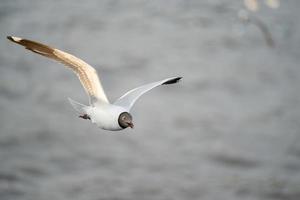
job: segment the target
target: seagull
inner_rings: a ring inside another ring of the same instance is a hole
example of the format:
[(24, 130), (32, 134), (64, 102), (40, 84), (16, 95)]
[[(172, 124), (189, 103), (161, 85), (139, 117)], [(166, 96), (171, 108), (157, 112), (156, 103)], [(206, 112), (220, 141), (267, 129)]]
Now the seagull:
[(106, 130), (115, 131), (122, 130), (128, 127), (132, 128), (134, 127), (132, 115), (130, 113), (131, 108), (139, 97), (150, 90), (158, 86), (177, 83), (182, 77), (172, 77), (140, 86), (127, 92), (113, 103), (110, 103), (104, 91), (99, 78), (95, 69), (84, 61), (70, 54), (60, 50), (38, 42), (13, 36), (6, 36), (9, 40), (25, 47), (26, 49), (38, 54), (55, 60), (63, 64), (74, 72), (78, 77), (82, 85), (89, 97), (89, 106), (85, 105), (68, 98), (71, 105), (78, 113), (80, 118), (87, 120), (89, 120), (100, 128)]

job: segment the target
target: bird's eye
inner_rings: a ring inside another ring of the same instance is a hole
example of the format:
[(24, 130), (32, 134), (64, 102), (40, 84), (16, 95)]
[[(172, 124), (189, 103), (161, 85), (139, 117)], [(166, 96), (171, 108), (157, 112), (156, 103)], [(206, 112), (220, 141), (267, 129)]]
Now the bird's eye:
[(124, 116), (123, 115), (122, 120), (125, 120), (126, 118), (126, 116)]

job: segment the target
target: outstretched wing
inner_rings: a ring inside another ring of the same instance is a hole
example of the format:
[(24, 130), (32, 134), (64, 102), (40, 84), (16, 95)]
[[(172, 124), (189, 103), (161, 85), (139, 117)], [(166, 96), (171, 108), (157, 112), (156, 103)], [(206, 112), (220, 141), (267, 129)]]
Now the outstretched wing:
[(114, 105), (117, 105), (122, 107), (129, 111), (139, 97), (150, 90), (156, 87), (161, 85), (172, 84), (176, 83), (183, 77), (171, 77), (173, 78), (168, 78), (163, 80), (147, 84), (131, 90), (129, 91), (118, 99), (118, 100), (114, 102)]
[(27, 49), (33, 52), (60, 62), (74, 71), (78, 77), (85, 90), (88, 94), (90, 98), (90, 103), (93, 103), (94, 100), (97, 100), (108, 103), (108, 100), (106, 96), (102, 87), (96, 71), (94, 68), (82, 60), (72, 55), (62, 51), (34, 41), (24, 39), (17, 37), (9, 36), (6, 38), (12, 41), (23, 46)]

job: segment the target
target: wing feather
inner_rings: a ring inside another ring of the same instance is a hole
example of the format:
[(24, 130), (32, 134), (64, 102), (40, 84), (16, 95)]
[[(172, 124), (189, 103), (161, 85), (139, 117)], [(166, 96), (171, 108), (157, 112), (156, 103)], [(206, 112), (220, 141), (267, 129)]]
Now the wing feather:
[(90, 97), (90, 102), (93, 103), (93, 98), (107, 103), (109, 102), (101, 85), (100, 80), (95, 69), (91, 66), (82, 60), (70, 54), (65, 52), (37, 42), (12, 36), (8, 36), (7, 38), (12, 41), (23, 46), (27, 49), (33, 52), (38, 54), (55, 60), (63, 64), (75, 72), (84, 88)]
[(146, 84), (131, 90), (126, 93), (113, 103), (115, 104), (113, 105), (117, 105), (122, 107), (129, 111), (137, 100), (140, 97), (147, 92), (153, 89), (158, 86), (162, 85), (173, 84), (178, 82), (182, 77), (172, 77), (163, 80), (151, 83)]

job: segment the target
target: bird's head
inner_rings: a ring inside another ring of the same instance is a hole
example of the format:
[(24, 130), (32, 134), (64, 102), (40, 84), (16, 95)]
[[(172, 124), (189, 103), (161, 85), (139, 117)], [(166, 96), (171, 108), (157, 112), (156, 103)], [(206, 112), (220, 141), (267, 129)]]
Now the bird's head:
[(132, 117), (130, 113), (127, 112), (123, 112), (119, 115), (118, 122), (121, 128), (122, 127), (124, 129), (128, 127), (133, 128), (134, 126), (132, 121)]

